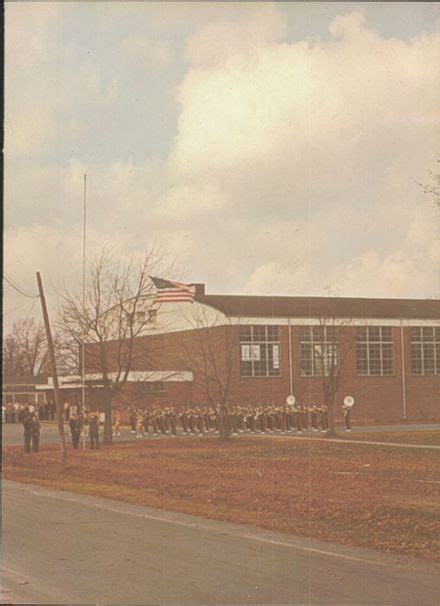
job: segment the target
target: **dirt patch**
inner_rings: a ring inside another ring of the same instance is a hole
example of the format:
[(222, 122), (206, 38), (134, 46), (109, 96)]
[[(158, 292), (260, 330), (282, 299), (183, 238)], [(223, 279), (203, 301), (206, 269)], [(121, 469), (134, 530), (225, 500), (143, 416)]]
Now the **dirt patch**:
[(440, 453), (435, 451), (313, 441), (250, 438), (225, 442), (215, 439), (182, 439), (177, 440), (149, 441), (118, 444), (95, 451), (69, 451), (67, 471), (60, 473), (58, 445), (47, 445), (37, 454), (25, 454), (21, 447), (5, 447), (4, 452), (4, 476), (8, 479), (86, 494), (96, 495), (163, 509), (234, 522), (351, 545), (367, 547), (440, 561)]

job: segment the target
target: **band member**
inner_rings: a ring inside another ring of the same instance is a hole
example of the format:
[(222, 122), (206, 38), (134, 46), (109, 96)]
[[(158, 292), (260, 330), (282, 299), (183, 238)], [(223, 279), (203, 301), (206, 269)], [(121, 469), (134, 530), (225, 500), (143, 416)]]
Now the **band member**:
[(187, 411), (184, 410), (180, 415), (180, 419), (182, 427), (183, 433), (186, 434), (188, 433), (188, 418)]
[(176, 413), (175, 412), (174, 407), (171, 407), (168, 414), (170, 427), (171, 429), (171, 433), (173, 437), (176, 437), (177, 433)]
[(141, 413), (139, 412), (136, 418), (136, 438), (142, 438), (143, 436), (143, 418)]
[(318, 408), (319, 414), (320, 412), (321, 424), (321, 431), (324, 432), (328, 431), (329, 427), (328, 420), (328, 407), (325, 403), (322, 406)]
[(216, 427), (216, 414), (215, 409), (211, 407), (210, 409), (209, 407), (209, 423), (210, 431), (215, 431)]
[(296, 427), (298, 433), (302, 433), (302, 427), (301, 418), (300, 407), (298, 406), (293, 406), (292, 408), (294, 424)]
[(148, 410), (145, 410), (143, 413), (142, 418), (143, 416), (143, 427), (145, 435), (147, 435), (149, 434), (150, 414)]
[(204, 433), (204, 418), (202, 412), (200, 411), (200, 407), (197, 407), (195, 415), (195, 421), (197, 429), (200, 435)]
[(250, 418), (250, 428), (252, 433), (256, 433), (257, 431), (257, 423), (258, 415), (256, 411), (252, 412), (248, 418)]
[(89, 433), (91, 448), (92, 449), (96, 448), (99, 449), (99, 417), (97, 413), (92, 413), (89, 419)]
[(196, 418), (195, 413), (193, 410), (189, 409), (187, 412), (188, 421), (188, 425), (189, 431), (191, 434), (195, 434), (195, 426)]
[(75, 414), (70, 417), (69, 424), (71, 434), (72, 444), (74, 449), (78, 449), (81, 429), (81, 424), (79, 419)]
[(27, 453), (31, 452), (31, 447), (32, 425), (32, 420), (31, 415), (27, 406), (26, 406), (23, 411), (22, 415), (21, 420), (23, 426), (24, 434), (23, 433), (24, 439), (24, 449)]
[(161, 430), (163, 435), (168, 434), (170, 430), (169, 415), (169, 410), (170, 409), (166, 408), (164, 409), (160, 409), (160, 415), (162, 419), (162, 425)]
[(120, 411), (115, 411), (113, 418), (114, 418), (114, 427), (113, 436), (120, 436), (120, 430), (121, 416), (119, 412)]
[(311, 417), (312, 431), (318, 431), (318, 407), (314, 403), (310, 409), (309, 407), (310, 417)]
[(136, 433), (136, 412), (134, 408), (130, 406), (129, 411), (129, 418), (131, 429), (131, 433)]
[(269, 426), (268, 419), (268, 415), (266, 411), (266, 409), (263, 409), (261, 416), (261, 420), (262, 432), (265, 433), (268, 431)]
[(286, 429), (287, 433), (292, 431), (293, 421), (293, 416), (289, 406), (284, 408), (284, 413)]
[(167, 429), (166, 418), (163, 411), (159, 407), (157, 410), (157, 415), (158, 429), (161, 435), (163, 436), (167, 433)]
[(350, 432), (351, 430), (351, 407), (344, 404), (343, 403), (342, 408), (344, 413), (345, 431)]
[(308, 411), (306, 406), (301, 406), (300, 409), (301, 422), (302, 428), (304, 431), (308, 431)]
[(31, 432), (32, 450), (34, 453), (39, 451), (40, 435), (40, 431), (41, 425), (38, 416), (35, 412), (31, 417), (30, 421), (31, 425)]
[(287, 416), (286, 411), (283, 406), (283, 408), (278, 408), (278, 424), (280, 428), (282, 433), (285, 433), (287, 429)]

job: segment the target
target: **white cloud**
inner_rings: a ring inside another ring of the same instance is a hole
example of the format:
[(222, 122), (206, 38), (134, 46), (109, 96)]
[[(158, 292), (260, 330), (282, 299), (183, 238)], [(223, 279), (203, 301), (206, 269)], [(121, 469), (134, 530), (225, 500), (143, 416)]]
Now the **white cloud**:
[[(178, 93), (181, 106), (179, 134), (171, 161), (182, 180), (200, 173), (221, 183), (232, 213), (249, 220), (242, 228), (243, 242), (252, 242), (253, 272), (243, 288), (284, 292), (287, 283), (292, 293), (307, 288), (316, 291), (342, 279), (344, 292), (389, 296), (427, 296), (432, 286), (437, 251), (425, 240), (417, 250), (409, 243), (407, 233), (413, 207), (423, 196), (415, 181), (423, 180), (437, 153), (439, 137), (439, 98), (437, 58), (440, 52), (439, 33), (405, 42), (396, 38), (387, 40), (367, 29), (360, 9), (335, 19), (329, 27), (333, 40), (287, 44), (276, 37), (281, 28), (267, 20), (266, 29), (240, 24), (217, 23), (201, 30), (188, 44), (191, 67)], [(253, 225), (271, 227), (301, 220), (301, 236), (313, 239), (313, 249), (303, 248), (299, 268), (308, 267), (307, 272), (292, 269), (292, 259), (297, 259), (296, 240), (281, 239), (268, 250), (261, 230)], [(258, 44), (249, 43), (248, 31), (254, 31)], [(226, 49), (220, 42), (227, 40)]]
[[(51, 276), (78, 276), (83, 175), (88, 172), (90, 241), (97, 245), (107, 240), (118, 244), (121, 256), (144, 249), (152, 240), (163, 244), (170, 256), (176, 258), (185, 279), (207, 282), (208, 291), (324, 295), (328, 286), (347, 296), (428, 296), (438, 293), (437, 269), (439, 261), (438, 215), (416, 182), (426, 180), (438, 154), (440, 91), (438, 85), (439, 33), (422, 34), (410, 41), (383, 37), (370, 30), (360, 9), (339, 16), (329, 25), (329, 39), (290, 41), (282, 6), (248, 3), (227, 9), (209, 4), (191, 20), (181, 7), (173, 16), (172, 32), (184, 26), (191, 33), (186, 42), (187, 72), (177, 88), (177, 80), (166, 90), (169, 96), (176, 89), (180, 112), (171, 151), (165, 161), (147, 156), (122, 157), (116, 147), (108, 157), (87, 161), (73, 150), (68, 161), (47, 160), (44, 155), (58, 149), (75, 150), (75, 140), (87, 137), (87, 121), (120, 124), (120, 138), (135, 136), (146, 141), (153, 135), (143, 124), (117, 114), (123, 87), (168, 70), (179, 49), (169, 37), (161, 41), (125, 23), (116, 38), (122, 53), (119, 65), (130, 66), (130, 77), (123, 81), (94, 56), (78, 58), (73, 47), (62, 51), (69, 60), (69, 70), (57, 69), (61, 49), (53, 39), (58, 16), (49, 12), (34, 28), (27, 23), (33, 60), (23, 50), (23, 38), (10, 41), (21, 48), (21, 70), (10, 76), (7, 102), (6, 145), (8, 168), (6, 186), (7, 266), (20, 284), (31, 287), (35, 265)], [(114, 18), (149, 14), (145, 6), (107, 6), (95, 8), (110, 24)], [(155, 23), (163, 29), (163, 8), (153, 8)], [(140, 100), (149, 112), (149, 96), (139, 87)]]

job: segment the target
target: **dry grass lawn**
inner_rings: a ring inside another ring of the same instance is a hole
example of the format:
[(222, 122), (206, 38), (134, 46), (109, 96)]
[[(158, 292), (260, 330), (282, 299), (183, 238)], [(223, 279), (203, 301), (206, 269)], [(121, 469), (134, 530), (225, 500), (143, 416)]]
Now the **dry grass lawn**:
[(11, 446), (4, 449), (4, 476), (8, 479), (110, 498), (163, 509), (234, 522), (351, 545), (367, 547), (440, 561), (440, 451), (325, 442), (318, 440), (298, 440), (249, 437), (245, 439), (235, 438), (230, 440), (185, 438), (123, 443), (93, 451), (69, 451), (67, 471), (60, 473), (58, 445), (44, 445), (38, 454), (25, 454), (21, 447)]

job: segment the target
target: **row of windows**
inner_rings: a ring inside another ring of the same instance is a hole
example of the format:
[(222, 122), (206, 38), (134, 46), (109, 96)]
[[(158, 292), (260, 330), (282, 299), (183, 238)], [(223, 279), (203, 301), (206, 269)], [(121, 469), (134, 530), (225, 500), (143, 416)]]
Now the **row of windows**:
[[(242, 377), (263, 376), (280, 376), (280, 339), (278, 326), (241, 326), (240, 331), (240, 373)], [(300, 366), (302, 376), (318, 376), (327, 375), (339, 365), (341, 356), (338, 334), (340, 327), (330, 326), (301, 326), (300, 331)], [(392, 327), (358, 327), (356, 337), (356, 358), (358, 375), (370, 375), (385, 376), (394, 374), (394, 355)], [(440, 374), (440, 327), (412, 327), (411, 332), (411, 354), (412, 372), (416, 375), (429, 375)]]

